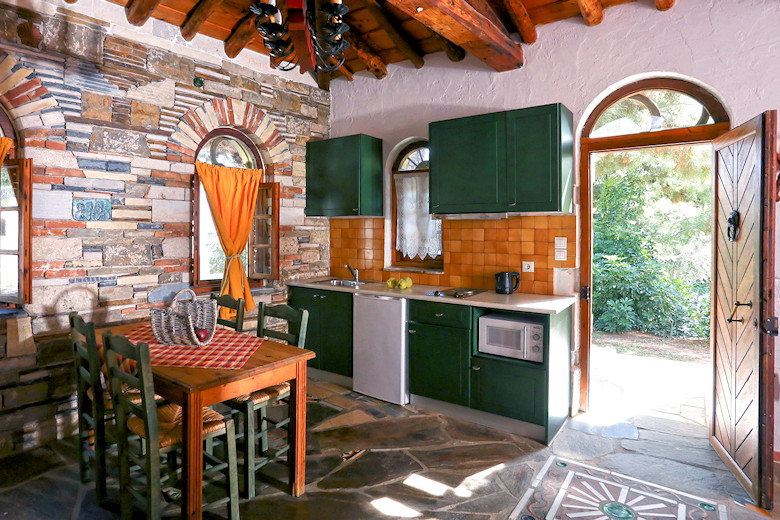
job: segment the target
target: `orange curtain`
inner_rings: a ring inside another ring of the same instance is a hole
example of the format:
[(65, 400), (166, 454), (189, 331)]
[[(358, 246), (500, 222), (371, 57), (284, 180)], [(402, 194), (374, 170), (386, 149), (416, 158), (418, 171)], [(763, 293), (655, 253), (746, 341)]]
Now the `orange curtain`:
[[(204, 188), (221, 245), (227, 257), (220, 295), (229, 294), (235, 298), (243, 298), (245, 302), (245, 310), (249, 311), (255, 308), (246, 272), (239, 256), (245, 248), (252, 228), (254, 214), (258, 193), (258, 186), (263, 178), (263, 171), (256, 169), (239, 169), (196, 162), (196, 168), (200, 181)], [(229, 318), (236, 313), (229, 309), (221, 309), (222, 318)]]
[(4, 163), (5, 159), (13, 144), (13, 139), (6, 137), (0, 137), (0, 167)]

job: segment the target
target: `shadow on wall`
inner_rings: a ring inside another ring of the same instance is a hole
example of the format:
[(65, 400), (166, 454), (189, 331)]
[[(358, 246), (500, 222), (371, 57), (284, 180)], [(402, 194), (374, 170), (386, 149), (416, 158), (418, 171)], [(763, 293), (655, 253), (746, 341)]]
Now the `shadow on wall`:
[(25, 307), (28, 313), (32, 317), (33, 333), (64, 331), (69, 327), (68, 320), (68, 313), (77, 310), (86, 321), (94, 321), (97, 325), (121, 320), (121, 307), (98, 308), (98, 289), (97, 284), (67, 284), (69, 285), (35, 287), (33, 293), (33, 303)]

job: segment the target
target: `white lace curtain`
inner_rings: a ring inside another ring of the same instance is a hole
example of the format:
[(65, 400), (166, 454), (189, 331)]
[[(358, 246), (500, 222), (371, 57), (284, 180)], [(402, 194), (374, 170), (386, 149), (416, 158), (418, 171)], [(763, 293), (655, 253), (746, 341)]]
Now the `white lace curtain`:
[(441, 220), (434, 220), (429, 212), (429, 179), (428, 172), (394, 174), (397, 202), (397, 220), (396, 249), (410, 258), (418, 257), (423, 260), (427, 257), (435, 258), (442, 253)]

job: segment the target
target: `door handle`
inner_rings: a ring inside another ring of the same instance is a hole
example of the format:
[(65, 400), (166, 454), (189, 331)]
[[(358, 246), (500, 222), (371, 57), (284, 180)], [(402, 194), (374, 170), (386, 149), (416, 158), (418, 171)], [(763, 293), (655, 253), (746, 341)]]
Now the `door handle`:
[(410, 329), (408, 331), (409, 334), (413, 334), (416, 333), (416, 330)]
[(473, 371), (478, 371), (482, 368), (478, 366), (473, 366), (471, 367)]
[(442, 317), (443, 315), (443, 313), (435, 313), (435, 316), (438, 317)]
[(747, 306), (748, 308), (752, 308), (752, 301), (746, 302), (748, 303), (743, 303), (736, 301), (732, 312), (730, 316), (726, 321), (729, 323), (736, 322), (742, 323), (744, 320), (743, 318), (735, 319), (734, 317), (737, 311), (740, 306)]

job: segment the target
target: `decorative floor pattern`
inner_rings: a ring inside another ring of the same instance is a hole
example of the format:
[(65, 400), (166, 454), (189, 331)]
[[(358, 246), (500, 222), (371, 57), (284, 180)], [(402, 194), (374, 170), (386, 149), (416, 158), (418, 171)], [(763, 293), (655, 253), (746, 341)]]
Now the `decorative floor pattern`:
[(509, 516), (509, 520), (658, 520), (668, 519), (727, 520), (726, 507), (716, 502), (616, 473), (551, 455), (517, 506)]

